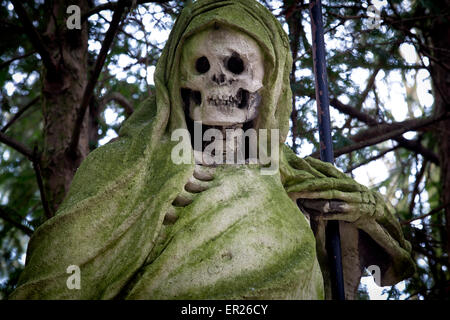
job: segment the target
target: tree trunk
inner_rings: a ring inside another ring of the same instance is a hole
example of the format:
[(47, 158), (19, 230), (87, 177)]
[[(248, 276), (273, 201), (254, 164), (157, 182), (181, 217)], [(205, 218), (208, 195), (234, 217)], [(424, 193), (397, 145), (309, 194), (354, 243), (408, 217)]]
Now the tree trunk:
[[(290, 75), (290, 81), (291, 85), (295, 84), (296, 80), (295, 76), (296, 66), (296, 61), (300, 47), (300, 33), (303, 27), (301, 23), (301, 11), (296, 9), (296, 5), (298, 1), (284, 0), (283, 2), (283, 6), (285, 9), (285, 18), (287, 22), (288, 26), (290, 45), (292, 55), (293, 59), (292, 69)], [(297, 153), (297, 143), (296, 141), (298, 137), (298, 111), (296, 108), (296, 92), (293, 92), (292, 97), (292, 110), (291, 114), (292, 128), (291, 130), (292, 134), (292, 149)]]
[[(431, 60), (431, 75), (433, 82), (433, 86), (435, 102), (435, 114), (441, 114), (445, 112), (450, 113), (450, 75), (449, 68), (450, 54), (447, 52), (450, 47), (450, 24), (447, 17), (440, 17), (435, 20), (431, 33), (430, 45), (434, 49), (433, 56), (439, 63)], [(450, 120), (445, 120), (436, 125), (436, 132), (439, 143), (439, 148), (442, 190), (441, 193), (441, 200), (445, 206), (446, 227), (447, 239), (446, 243), (449, 262), (450, 264)], [(445, 9), (450, 7), (450, 0), (442, 1), (442, 13)]]
[[(44, 69), (43, 78), (43, 87), (44, 147), (41, 163), (45, 192), (51, 214), (53, 215), (64, 198), (68, 190), (76, 170), (89, 151), (87, 121), (83, 122), (79, 143), (75, 155), (70, 155), (68, 148), (74, 128), (75, 122), (87, 81), (87, 56), (88, 34), (87, 23), (83, 23), (80, 30), (75, 29), (69, 30), (66, 26), (66, 20), (69, 15), (66, 11), (68, 6), (74, 4), (79, 6), (82, 12), (86, 12), (88, 5), (87, 1), (80, 0), (78, 1), (53, 1), (49, 13), (47, 27), (43, 40), (48, 49), (56, 67), (56, 73)], [(89, 116), (87, 111), (85, 120)]]

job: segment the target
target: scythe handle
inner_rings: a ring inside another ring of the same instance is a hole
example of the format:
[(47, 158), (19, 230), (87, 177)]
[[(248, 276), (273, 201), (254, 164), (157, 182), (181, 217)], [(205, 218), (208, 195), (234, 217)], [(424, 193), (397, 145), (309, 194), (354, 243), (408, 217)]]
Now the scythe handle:
[[(325, 51), (321, 0), (310, 0), (309, 6), (311, 21), (313, 48), (313, 58), (315, 81), (316, 99), (320, 141), (320, 160), (332, 163), (334, 162), (333, 149), (331, 134), (329, 107), (329, 100)], [(328, 222), (326, 228), (326, 244), (330, 266), (333, 300), (345, 300), (345, 296), (341, 252), (341, 247), (338, 221), (333, 220)]]

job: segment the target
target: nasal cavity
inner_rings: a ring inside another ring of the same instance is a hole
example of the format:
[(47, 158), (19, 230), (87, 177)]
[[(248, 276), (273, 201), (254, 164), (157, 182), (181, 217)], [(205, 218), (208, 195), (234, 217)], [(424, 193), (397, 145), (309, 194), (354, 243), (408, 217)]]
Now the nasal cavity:
[(222, 84), (226, 82), (226, 76), (223, 74), (221, 74), (217, 76), (213, 74), (212, 81), (218, 84)]

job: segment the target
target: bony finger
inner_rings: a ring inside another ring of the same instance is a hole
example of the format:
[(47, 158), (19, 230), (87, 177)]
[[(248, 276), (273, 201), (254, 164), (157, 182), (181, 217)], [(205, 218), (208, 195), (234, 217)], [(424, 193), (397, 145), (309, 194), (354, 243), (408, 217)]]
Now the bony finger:
[(326, 220), (339, 220), (349, 222), (353, 222), (357, 221), (360, 217), (369, 218), (373, 218), (376, 208), (376, 206), (372, 204), (364, 204), (346, 203), (342, 205), (341, 204), (338, 212), (334, 211), (330, 211), (328, 214), (324, 214), (323, 219)]
[(339, 200), (343, 201), (347, 203), (357, 203), (355, 204), (364, 203), (363, 198), (360, 192), (345, 192), (337, 190), (328, 190), (324, 191), (309, 191), (293, 192), (289, 192), (289, 196), (293, 199), (316, 199), (335, 200)]
[(195, 198), (195, 194), (185, 191), (187, 190), (182, 190), (173, 201), (172, 205), (176, 207), (184, 207), (188, 205), (193, 202), (194, 198)]
[(353, 212), (349, 212), (345, 213), (337, 213), (339, 214), (333, 213), (327, 214), (322, 216), (321, 218), (324, 220), (331, 220), (342, 221), (350, 223), (352, 223), (356, 221), (360, 218), (360, 214)]
[(178, 217), (175, 207), (171, 206), (166, 213), (164, 217), (163, 224), (165, 225), (169, 225), (173, 224), (177, 221)]
[(196, 164), (198, 165), (195, 165), (193, 176), (197, 179), (203, 181), (209, 181), (213, 180), (214, 176), (215, 168), (211, 167), (208, 167), (200, 165)]
[(342, 192), (368, 192), (367, 188), (350, 179), (323, 178), (317, 179), (310, 179), (295, 183), (290, 183), (286, 188), (287, 192), (320, 191), (325, 191), (338, 190)]
[(306, 209), (310, 209), (320, 213), (322, 214), (333, 213), (341, 213), (346, 212), (346, 203), (342, 201), (336, 200), (330, 200), (316, 199), (318, 200), (310, 199), (303, 199), (302, 198), (301, 203)]
[(207, 190), (210, 186), (210, 182), (205, 181), (201, 181), (193, 176), (189, 178), (189, 179), (185, 186), (185, 190), (192, 193), (198, 193)]
[(332, 177), (340, 179), (352, 179), (331, 164), (330, 163), (319, 160), (312, 157), (306, 157), (305, 159), (312, 167), (328, 177)]
[(376, 202), (374, 197), (372, 193), (373, 192), (368, 191), (366, 192), (362, 192), (361, 194), (362, 202), (364, 203), (368, 203), (375, 204)]

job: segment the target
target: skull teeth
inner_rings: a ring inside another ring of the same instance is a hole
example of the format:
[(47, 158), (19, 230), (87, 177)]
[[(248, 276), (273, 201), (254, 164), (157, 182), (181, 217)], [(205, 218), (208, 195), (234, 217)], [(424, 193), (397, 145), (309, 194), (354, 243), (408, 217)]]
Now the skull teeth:
[(208, 97), (207, 100), (208, 104), (219, 107), (237, 108), (241, 108), (247, 107), (249, 94), (248, 91), (244, 90), (245, 89), (240, 89), (237, 94), (236, 96), (218, 95), (213, 95)]
[(210, 105), (219, 106), (227, 106), (236, 107), (239, 105), (240, 101), (238, 98), (231, 96), (210, 96), (212, 97), (208, 97), (207, 100)]

